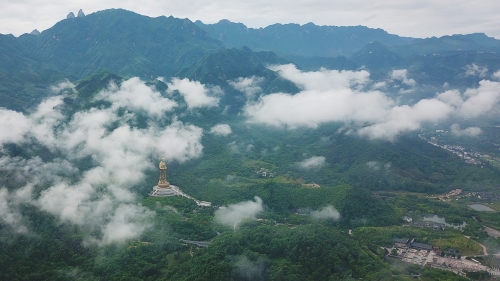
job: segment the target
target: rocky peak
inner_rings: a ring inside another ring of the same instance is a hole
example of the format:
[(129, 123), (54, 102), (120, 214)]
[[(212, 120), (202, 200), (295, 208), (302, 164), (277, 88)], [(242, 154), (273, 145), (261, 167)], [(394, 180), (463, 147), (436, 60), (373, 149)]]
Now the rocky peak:
[(40, 35), (40, 32), (36, 29), (35, 29), (29, 34), (34, 35)]
[(75, 16), (73, 12), (71, 12), (67, 15), (67, 19), (75, 18)]
[(76, 16), (80, 17), (84, 17), (85, 15), (82, 10), (81, 8), (78, 12), (78, 15)]

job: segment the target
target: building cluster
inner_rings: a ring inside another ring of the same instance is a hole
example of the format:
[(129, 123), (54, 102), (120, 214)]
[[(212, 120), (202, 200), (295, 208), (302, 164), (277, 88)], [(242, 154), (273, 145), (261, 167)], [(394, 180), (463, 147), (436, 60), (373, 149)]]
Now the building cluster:
[(402, 261), (415, 264), (422, 265), (422, 266), (426, 264), (430, 254), (434, 248), (431, 245), (423, 243), (415, 242), (414, 239), (406, 239), (394, 238), (394, 246), (391, 252), (390, 256), (401, 259)]
[(467, 163), (475, 165), (482, 165), (482, 162), (478, 159), (481, 157), (486, 156), (482, 154), (477, 152), (467, 152), (465, 148), (465, 147), (457, 145), (441, 145), (439, 144), (439, 140), (435, 137), (430, 137), (430, 139), (427, 139), (424, 135), (420, 134), (419, 135), (420, 138), (426, 141), (430, 144), (434, 146), (436, 146), (446, 150), (458, 156), (462, 159)]
[(428, 221), (415, 221), (410, 224), (410, 226), (414, 227), (427, 228), (431, 228), (434, 230), (444, 230), (446, 226), (445, 224), (436, 222)]
[(450, 190), (452, 191), (448, 192), (447, 196), (454, 196), (458, 195), (462, 193), (462, 189), (453, 189), (455, 190)]
[(448, 261), (449, 264), (451, 260), (461, 260), (461, 255), (457, 249), (451, 249), (443, 250), (438, 247), (434, 247), (431, 245), (425, 243), (415, 242), (415, 239), (406, 239), (394, 238), (394, 245), (392, 250), (390, 256), (397, 258), (405, 262), (416, 264), (424, 266), (435, 267), (445, 266), (441, 260), (442, 259)]
[(415, 242), (415, 238), (411, 239), (405, 239), (395, 238), (394, 240), (394, 244), (396, 248), (407, 249), (426, 250), (430, 251), (434, 248), (431, 245), (423, 243), (417, 242)]
[(471, 192), (471, 195), (476, 197), (480, 199), (491, 200), (498, 199), (499, 197), (498, 195), (492, 192)]
[(477, 158), (479, 158), (483, 155), (477, 152), (467, 152), (464, 147), (456, 145), (446, 145), (432, 144), (434, 145), (444, 149), (458, 156), (462, 159), (467, 163), (473, 164), (476, 165), (480, 165), (483, 163)]
[(272, 178), (276, 176), (276, 172), (270, 172), (268, 171), (264, 168), (259, 168), (261, 169), (256, 172), (256, 173), (262, 176), (263, 177), (267, 177)]
[(486, 271), (492, 275), (500, 276), (500, 270), (497, 268), (492, 268), (482, 265), (476, 259), (463, 259), (459, 251), (455, 249), (451, 249), (443, 250), (438, 247), (434, 247), (428, 244), (416, 242), (412, 239), (406, 239), (394, 238), (394, 245), (390, 252), (389, 256), (400, 259), (402, 261), (419, 265), (431, 267), (439, 269), (452, 271), (460, 275), (465, 276), (465, 271), (478, 271), (482, 270)]

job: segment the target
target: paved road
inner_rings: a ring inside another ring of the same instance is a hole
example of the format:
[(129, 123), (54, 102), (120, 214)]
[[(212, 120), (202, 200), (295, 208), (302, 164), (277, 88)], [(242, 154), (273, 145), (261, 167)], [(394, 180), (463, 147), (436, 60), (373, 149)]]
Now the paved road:
[(199, 247), (208, 247), (210, 244), (210, 242), (204, 241), (198, 241), (188, 240), (180, 239), (180, 241), (184, 242), (184, 243), (197, 245)]

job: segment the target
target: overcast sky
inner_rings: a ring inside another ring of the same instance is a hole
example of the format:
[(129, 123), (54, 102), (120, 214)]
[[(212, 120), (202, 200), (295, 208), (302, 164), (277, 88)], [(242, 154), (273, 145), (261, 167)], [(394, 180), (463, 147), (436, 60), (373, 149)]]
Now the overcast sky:
[(313, 22), (319, 25), (330, 25), (343, 26), (362, 25), (374, 28), (381, 28), (391, 33), (402, 36), (425, 37), (482, 32), (490, 36), (500, 39), (500, 0), (376, 0), (372, 1), (352, 0), (297, 0), (293, 1), (277, 0), (273, 1), (265, 0), (239, 1), (217, 0), (206, 1), (200, 0), (169, 1), (151, 0), (132, 1), (104, 0), (56, 0), (37, 1), (33, 0), (2, 0), (0, 12), (0, 33), (19, 35), (37, 29), (42, 32), (66, 17), (69, 12), (77, 13), (80, 8), (87, 14), (110, 8), (122, 8), (153, 17), (164, 15), (190, 19), (194, 21), (198, 19), (206, 23), (214, 23), (222, 19), (243, 23), (249, 27), (263, 27), (275, 23), (297, 23), (302, 24)]

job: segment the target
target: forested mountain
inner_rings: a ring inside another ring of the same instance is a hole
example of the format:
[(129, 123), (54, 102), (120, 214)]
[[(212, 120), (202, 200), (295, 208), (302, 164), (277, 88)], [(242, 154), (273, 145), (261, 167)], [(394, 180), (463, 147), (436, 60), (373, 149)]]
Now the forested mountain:
[(350, 60), (359, 65), (362, 65), (371, 70), (377, 71), (381, 71), (383, 70), (387, 71), (391, 69), (403, 67), (407, 65), (406, 61), (399, 55), (395, 53), (385, 46), (376, 41), (370, 43), (362, 48), (358, 51), (352, 54)]
[[(500, 42), (483, 34), (457, 35), (423, 39), (407, 38), (392, 35), (380, 29), (372, 29), (360, 26), (352, 27), (318, 26), (311, 23), (306, 25), (278, 24), (258, 29), (247, 28), (243, 25), (223, 20), (216, 24), (193, 23), (189, 20), (166, 17), (151, 18), (121, 9), (111, 9), (90, 14), (86, 16), (66, 19), (37, 35), (25, 34), (17, 38), (11, 35), (0, 35), (0, 93), (4, 106), (21, 110), (25, 110), (47, 94), (47, 85), (67, 79), (74, 81), (85, 77), (102, 68), (124, 77), (138, 76), (149, 80), (159, 76), (181, 76), (194, 78), (202, 74), (194, 74), (193, 68), (198, 68), (213, 56), (228, 56), (227, 60), (231, 60), (231, 52), (217, 52), (225, 48), (250, 48), (264, 65), (294, 62), (302, 70), (316, 70), (322, 67), (327, 69), (352, 70), (362, 67), (374, 71), (379, 77), (389, 71), (401, 68), (433, 85), (452, 84), (457, 83), (460, 87), (477, 85), (477, 79), (455, 79), (457, 73), (471, 63), (490, 69), (499, 67), (496, 52), (500, 51)], [(212, 78), (204, 82), (222, 85), (226, 83), (223, 75), (216, 79), (214, 73)], [(233, 74), (249, 72), (243, 70), (249, 63)]]
[(304, 25), (292, 24), (276, 24), (263, 28), (256, 29), (247, 27), (243, 24), (239, 23), (234, 23), (227, 20), (222, 20), (215, 24), (205, 24), (200, 21), (194, 22), (200, 27), (205, 30), (213, 37), (218, 39), (228, 47), (237, 47), (247, 46), (256, 51), (272, 51), (282, 55), (316, 56), (333, 57), (340, 55), (348, 56), (370, 42), (377, 41), (389, 46), (401, 45), (411, 43), (414, 39), (390, 34), (380, 29), (373, 29), (362, 26), (348, 27), (326, 26), (320, 26), (310, 23)]
[(39, 35), (26, 34), (17, 38), (24, 47), (23, 51), (46, 67), (80, 78), (88, 75), (98, 69), (103, 68), (126, 77), (133, 76), (150, 77), (165, 75), (170, 76), (183, 67), (191, 65), (208, 52), (224, 47), (219, 41), (214, 39), (187, 19), (180, 19), (169, 17), (150, 18), (129, 11), (117, 9), (100, 11), (83, 17), (65, 19)]
[(453, 53), (474, 52), (478, 53), (495, 52), (493, 53), (500, 52), (500, 41), (495, 38), (489, 37), (482, 33), (474, 33), (476, 34), (443, 36), (438, 38), (436, 37), (421, 39), (417, 39), (408, 44), (397, 46), (392, 46), (392, 49), (396, 52), (406, 57), (416, 55), (429, 55)]
[[(393, 238), (413, 239), (453, 253), (453, 257), (474, 256), (490, 269), (500, 264), (493, 256), (482, 256), (483, 245), (491, 254), (500, 250), (500, 239), (488, 234), (500, 229), (500, 160), (499, 145), (500, 72), (499, 41), (481, 34), (457, 35), (423, 39), (406, 38), (361, 26), (351, 27), (281, 24), (255, 29), (224, 20), (212, 25), (171, 17), (151, 18), (118, 8), (60, 21), (40, 34), (0, 35), (0, 280), (415, 280), (467, 280), (446, 264), (456, 259), (444, 258), (432, 268), (422, 267), (427, 263), (403, 258), (393, 246)], [(190, 196), (155, 197), (149, 195), (158, 181), (158, 162), (164, 157), (168, 165), (168, 181)], [(487, 271), (469, 272), (470, 268), (461, 270), (471, 279), (488, 275)], [(435, 215), (447, 223), (430, 224), (426, 219)], [(492, 209), (485, 212), (469, 207), (479, 203)]]
[(223, 48), (222, 44), (187, 19), (168, 17), (151, 18), (121, 9), (112, 9), (93, 13), (84, 17), (69, 18), (61, 21), (38, 35), (24, 34), (17, 38), (10, 35), (2, 35), (0, 47), (2, 51), (0, 59), (1, 64), (0, 69), (4, 78), (0, 83), (0, 94), (9, 99), (13, 99), (12, 103), (15, 108), (28, 107), (31, 100), (42, 94), (48, 83), (52, 83), (66, 78), (72, 80), (83, 78), (102, 68), (125, 77), (141, 76), (150, 79), (160, 76), (171, 76), (181, 69), (196, 62), (205, 55), (212, 51)]

